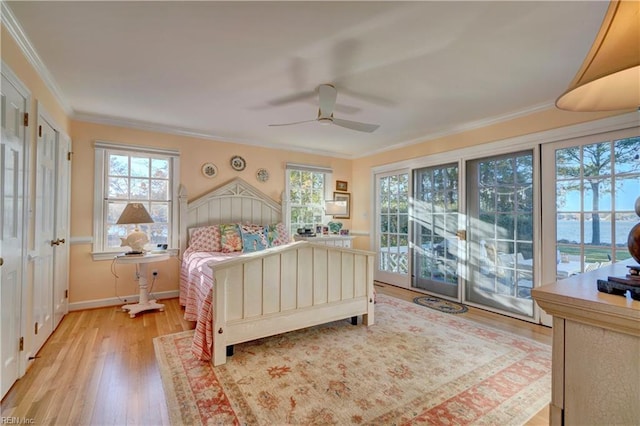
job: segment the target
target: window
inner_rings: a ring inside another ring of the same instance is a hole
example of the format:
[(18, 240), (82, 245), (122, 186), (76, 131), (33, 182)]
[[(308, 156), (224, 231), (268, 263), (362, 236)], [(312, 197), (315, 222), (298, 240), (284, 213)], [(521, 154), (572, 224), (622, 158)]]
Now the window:
[(286, 167), (287, 171), (288, 217), (290, 235), (295, 235), (298, 228), (310, 228), (315, 230), (316, 225), (323, 224), (324, 216), (324, 203), (325, 199), (329, 199), (326, 192), (330, 189), (326, 183), (331, 181), (332, 170), (327, 168), (295, 164), (288, 163)]
[(627, 237), (631, 228), (638, 222), (634, 212), (634, 202), (640, 191), (640, 162), (637, 157), (640, 150), (640, 137), (627, 137), (607, 139), (581, 145), (564, 147), (555, 150), (556, 210), (557, 277), (562, 278), (596, 268), (631, 257), (627, 248)]
[(123, 145), (105, 142), (95, 142), (95, 193), (94, 216), (94, 259), (111, 259), (112, 253), (122, 251), (120, 239), (125, 237), (133, 229), (134, 225), (117, 225), (118, 218), (129, 202), (141, 202), (147, 209), (155, 223), (149, 224), (140, 224), (139, 228), (149, 236), (150, 245), (167, 244), (171, 247), (177, 247), (178, 235), (177, 221), (178, 217), (177, 193), (178, 189), (177, 183), (179, 156), (178, 151)]

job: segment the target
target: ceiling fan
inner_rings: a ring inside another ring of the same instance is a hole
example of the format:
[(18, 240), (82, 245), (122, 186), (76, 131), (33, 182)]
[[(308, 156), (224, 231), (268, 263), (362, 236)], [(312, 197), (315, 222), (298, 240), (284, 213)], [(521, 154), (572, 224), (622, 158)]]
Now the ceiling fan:
[(332, 124), (349, 129), (358, 131), (371, 133), (377, 129), (380, 126), (376, 124), (371, 124), (348, 120), (341, 119), (333, 117), (333, 111), (336, 103), (337, 95), (337, 91), (333, 85), (329, 84), (323, 84), (318, 87), (319, 101), (319, 106), (318, 115), (316, 119), (300, 121), (296, 122), (279, 124), (269, 124), (269, 126), (287, 126), (317, 121), (324, 125), (328, 125)]

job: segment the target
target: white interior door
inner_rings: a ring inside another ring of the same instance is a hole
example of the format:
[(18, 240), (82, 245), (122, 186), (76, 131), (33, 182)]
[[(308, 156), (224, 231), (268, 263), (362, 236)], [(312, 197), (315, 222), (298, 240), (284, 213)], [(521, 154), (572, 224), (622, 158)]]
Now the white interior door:
[(27, 99), (5, 75), (3, 68), (1, 90), (0, 185), (0, 201), (1, 205), (0, 228), (0, 258), (2, 262), (0, 269), (0, 297), (1, 315), (0, 340), (1, 348), (0, 393), (3, 397), (20, 375), (20, 350), (21, 328), (22, 292), (25, 249), (24, 228), (24, 202), (25, 198), (24, 177), (24, 165), (26, 149), (26, 134), (24, 120), (27, 104)]
[(53, 328), (55, 329), (62, 319), (64, 315), (68, 312), (68, 286), (69, 264), (69, 245), (68, 243), (70, 235), (69, 225), (70, 215), (70, 165), (71, 139), (66, 135), (61, 134), (58, 141), (57, 166), (57, 177), (55, 221), (55, 236), (59, 243), (55, 246), (54, 265), (54, 288), (53, 292), (54, 302), (53, 312), (54, 316)]
[(36, 158), (37, 173), (36, 171), (35, 238), (34, 279), (32, 300), (33, 306), (34, 336), (32, 349), (35, 353), (44, 343), (53, 330), (53, 292), (55, 232), (56, 159), (58, 134), (51, 124), (39, 113), (38, 120), (38, 134)]

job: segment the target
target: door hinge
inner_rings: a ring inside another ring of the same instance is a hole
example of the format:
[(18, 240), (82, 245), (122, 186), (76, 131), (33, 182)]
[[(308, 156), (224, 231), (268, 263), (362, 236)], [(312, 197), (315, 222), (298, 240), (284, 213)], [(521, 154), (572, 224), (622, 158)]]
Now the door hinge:
[(28, 127), (29, 123), (29, 113), (24, 113), (23, 121), (23, 125), (26, 127)]
[(24, 337), (20, 337), (19, 342), (19, 351), (24, 351)]
[(73, 160), (72, 159), (73, 152), (68, 152), (67, 155), (67, 160), (69, 161)]
[(38, 126), (38, 137), (42, 137), (42, 126), (40, 126), (42, 125)]
[(68, 299), (68, 290), (69, 289), (65, 290), (65, 299)]
[(37, 335), (38, 333), (38, 322), (35, 322), (34, 327), (34, 334)]

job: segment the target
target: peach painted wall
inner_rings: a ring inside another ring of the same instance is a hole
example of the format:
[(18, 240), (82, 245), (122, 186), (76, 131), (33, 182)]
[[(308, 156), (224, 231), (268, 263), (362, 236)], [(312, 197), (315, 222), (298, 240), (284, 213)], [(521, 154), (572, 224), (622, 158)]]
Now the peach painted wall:
[[(176, 149), (180, 151), (180, 182), (187, 187), (189, 201), (196, 198), (236, 177), (241, 177), (279, 203), (285, 187), (285, 163), (289, 162), (318, 165), (332, 168), (334, 181), (330, 184), (335, 188), (335, 180), (343, 180), (351, 183), (351, 160), (340, 159), (323, 156), (187, 137), (77, 121), (72, 121), (71, 134), (73, 142), (71, 230), (72, 239), (84, 240), (92, 236), (93, 224), (94, 140), (99, 140), (138, 145)], [(111, 261), (93, 261), (91, 255), (92, 245), (85, 243), (72, 243), (71, 248), (70, 303), (116, 297), (115, 281), (111, 271)], [(159, 273), (154, 292), (178, 290), (179, 264), (176, 258), (168, 262), (153, 264), (153, 269), (158, 269)], [(137, 287), (134, 278), (134, 265), (117, 265), (118, 278), (117, 291), (118, 296), (137, 294)], [(201, 165), (206, 162), (213, 162), (218, 168), (218, 176), (212, 179), (204, 177), (201, 172)], [(237, 172), (228, 165), (232, 155), (241, 155), (247, 164), (245, 171)], [(264, 184), (256, 180), (255, 173), (260, 168), (266, 168), (271, 176)], [(344, 220), (345, 227), (350, 227), (350, 221)]]
[[(354, 160), (352, 165), (353, 187), (358, 189), (358, 195), (353, 201), (352, 229), (363, 231), (369, 231), (373, 213), (371, 209), (375, 190), (371, 176), (371, 169), (378, 166), (395, 163), (406, 160), (474, 146), (572, 125), (621, 114), (620, 112), (594, 113), (579, 113), (563, 111), (554, 108), (550, 108), (536, 113), (481, 128), (442, 137), (405, 147), (387, 151)], [(371, 245), (371, 237), (361, 236), (356, 239), (354, 244), (356, 248), (369, 250)]]
[[(70, 123), (69, 118), (56, 98), (50, 91), (40, 76), (23, 55), (21, 51), (5, 27), (0, 25), (1, 29), (1, 55), (2, 59), (28, 88), (31, 92), (32, 96), (32, 101), (36, 101), (42, 105), (50, 116), (60, 127), (60, 129), (68, 134)], [(30, 113), (32, 117), (36, 117), (36, 102), (32, 102)], [(35, 144), (36, 127), (34, 124), (30, 129), (32, 136), (32, 140)]]

